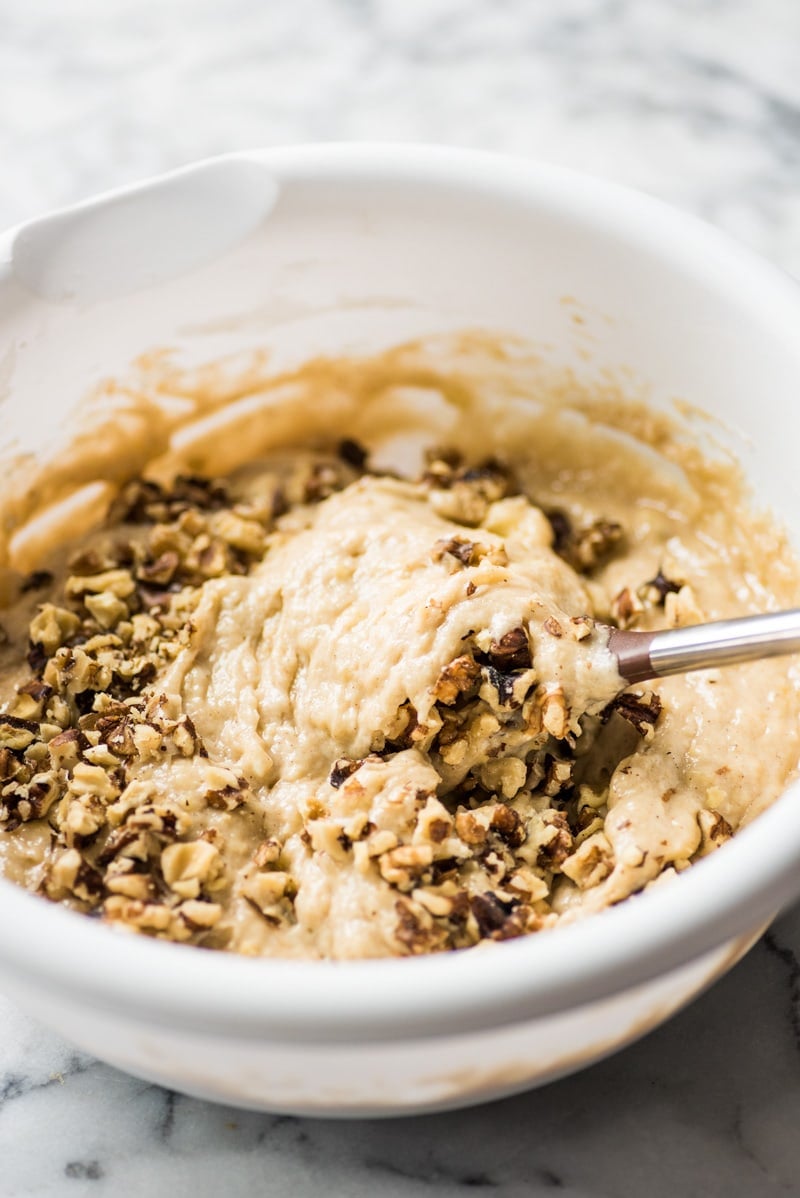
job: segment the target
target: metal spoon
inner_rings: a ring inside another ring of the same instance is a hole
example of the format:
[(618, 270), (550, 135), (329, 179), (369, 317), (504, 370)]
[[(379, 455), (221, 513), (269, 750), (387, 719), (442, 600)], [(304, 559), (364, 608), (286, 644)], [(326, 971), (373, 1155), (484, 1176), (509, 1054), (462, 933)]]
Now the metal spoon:
[(787, 611), (730, 619), (670, 630), (653, 632), (610, 630), (608, 647), (617, 659), (620, 676), (630, 684), (666, 676), (800, 651), (800, 608)]

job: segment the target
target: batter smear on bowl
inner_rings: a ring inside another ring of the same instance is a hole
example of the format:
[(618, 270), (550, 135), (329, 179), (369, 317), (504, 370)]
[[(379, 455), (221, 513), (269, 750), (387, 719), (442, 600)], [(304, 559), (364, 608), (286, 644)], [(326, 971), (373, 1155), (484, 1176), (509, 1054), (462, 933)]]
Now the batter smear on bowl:
[[(421, 472), (409, 479), (375, 465), (362, 442), (348, 438), (332, 448), (275, 452), (219, 478), (179, 474), (164, 482), (141, 476), (123, 485), (103, 526), (43, 569), (21, 578), (4, 621), (4, 713), (0, 718), (0, 819), (5, 873), (45, 897), (143, 934), (257, 955), (348, 958), (427, 953), (517, 937), (610, 905), (684, 868), (725, 841), (740, 823), (777, 796), (797, 761), (796, 679), (786, 662), (771, 662), (625, 691), (606, 647), (603, 623), (645, 628), (690, 623), (780, 601), (793, 578), (788, 563), (771, 593), (753, 574), (746, 547), (763, 526), (732, 509), (688, 513), (602, 489), (602, 459), (593, 478), (552, 468), (533, 475), (511, 452), (480, 456), (464, 447), (429, 448)], [(754, 720), (764, 724), (763, 753), (752, 747)]]

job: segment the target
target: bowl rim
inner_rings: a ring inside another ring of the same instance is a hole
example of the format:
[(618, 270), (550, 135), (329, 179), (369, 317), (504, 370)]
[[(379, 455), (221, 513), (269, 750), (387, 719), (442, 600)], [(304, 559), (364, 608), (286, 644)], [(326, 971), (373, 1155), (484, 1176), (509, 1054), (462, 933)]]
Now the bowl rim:
[[(29, 991), (43, 986), (98, 1012), (109, 1011), (147, 1022), (226, 1035), (312, 1043), (391, 1040), (471, 1032), (529, 1020), (604, 999), (683, 966), (765, 921), (800, 891), (800, 782), (793, 783), (779, 800), (719, 851), (670, 882), (556, 932), (455, 953), (399, 959), (334, 962), (248, 958), (131, 936), (42, 900), (1, 877), (0, 968)], [(629, 188), (555, 165), (503, 155), (431, 145), (327, 143), (248, 151), (205, 160), (134, 185), (116, 189), (0, 234), (0, 288), (13, 274), (13, 247), (19, 233), (70, 212), (92, 213), (122, 197), (129, 201), (226, 162), (257, 161), (274, 174), (279, 185), (296, 182), (364, 184), (386, 182), (481, 195), (497, 203), (522, 202), (533, 209), (553, 207), (590, 230), (663, 255), (675, 269), (698, 277), (728, 294), (735, 288), (753, 323), (768, 322), (772, 333), (794, 346), (800, 321), (800, 289), (788, 275), (701, 220)]]

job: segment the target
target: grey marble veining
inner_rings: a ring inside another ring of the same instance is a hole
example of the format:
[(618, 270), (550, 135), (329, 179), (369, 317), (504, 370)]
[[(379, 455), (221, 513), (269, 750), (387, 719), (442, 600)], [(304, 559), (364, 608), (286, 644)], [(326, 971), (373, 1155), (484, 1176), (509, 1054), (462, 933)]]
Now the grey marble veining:
[[(541, 157), (626, 181), (700, 213), (800, 276), (800, 4), (793, 0), (447, 0), (160, 0), (0, 0), (0, 226), (200, 156), (261, 144), (334, 139), (430, 140), (500, 149)], [(622, 1198), (690, 1196), (741, 1198), (800, 1193), (800, 908), (784, 917), (736, 970), (677, 1018), (634, 1047), (581, 1075), (487, 1108), (426, 1118), (341, 1124), (248, 1114), (176, 1096), (123, 1075), (81, 1054), (0, 999), (0, 1196), (275, 1195), (422, 1198), (427, 1194)]]

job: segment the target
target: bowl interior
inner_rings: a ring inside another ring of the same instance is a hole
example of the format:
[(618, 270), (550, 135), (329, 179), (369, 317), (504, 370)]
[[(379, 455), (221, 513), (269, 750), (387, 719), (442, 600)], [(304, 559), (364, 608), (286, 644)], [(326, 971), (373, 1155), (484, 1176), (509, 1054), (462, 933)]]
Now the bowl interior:
[(791, 521), (798, 515), (800, 488), (793, 465), (792, 412), (797, 389), (800, 349), (790, 328), (796, 315), (795, 288), (764, 267), (762, 281), (751, 257), (699, 223), (633, 193), (565, 172), (469, 154), (329, 146), (310, 155), (292, 150), (218, 160), (26, 227), (9, 236), (0, 307), (4, 330), (4, 441), (13, 433), (35, 447), (48, 427), (61, 422), (92, 384), (117, 373), (144, 350), (168, 347), (187, 363), (264, 345), (277, 368), (321, 354), (367, 352), (420, 335), (470, 328), (492, 328), (528, 339), (550, 360), (590, 380), (610, 370), (634, 389), (644, 383), (650, 402), (663, 406), (677, 398), (699, 407), (742, 435), (738, 446), (761, 493)]

